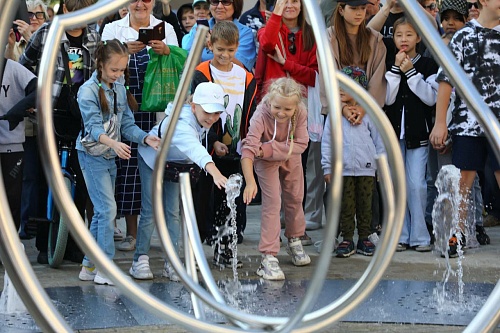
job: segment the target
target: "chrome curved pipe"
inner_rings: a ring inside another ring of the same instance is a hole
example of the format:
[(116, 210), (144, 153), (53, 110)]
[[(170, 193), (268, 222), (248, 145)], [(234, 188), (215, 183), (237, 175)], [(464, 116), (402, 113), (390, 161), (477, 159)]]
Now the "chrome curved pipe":
[[(39, 282), (23, 249), (14, 223), (7, 199), (2, 175), (0, 173), (0, 253), (3, 264), (15, 288), (27, 309), (39, 327), (45, 332), (72, 332), (71, 328), (59, 313)], [(0, 1), (0, 31), (7, 32), (10, 30), (15, 13), (17, 9), (17, 0)], [(0, 33), (0, 66), (2, 66), (5, 59), (3, 55), (7, 44), (7, 33)]]

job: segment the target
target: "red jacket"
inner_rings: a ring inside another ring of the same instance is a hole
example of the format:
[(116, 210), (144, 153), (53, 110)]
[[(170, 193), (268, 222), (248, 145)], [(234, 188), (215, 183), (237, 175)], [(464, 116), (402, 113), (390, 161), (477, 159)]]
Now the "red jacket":
[[(315, 86), (316, 71), (318, 73), (318, 66), (316, 54), (317, 47), (315, 43), (310, 51), (303, 51), (303, 40), (302, 29), (295, 33), (296, 52), (294, 55), (289, 52), (288, 47), (292, 43), (288, 41), (288, 36), (291, 32), (281, 21), (282, 16), (272, 14), (271, 18), (263, 28), (258, 31), (259, 49), (255, 72), (255, 78), (257, 82), (259, 101), (264, 94), (265, 83), (269, 80), (287, 76), (287, 71), (293, 79), (306, 86)], [(283, 51), (284, 47), (286, 54), (286, 60), (283, 66), (267, 56), (267, 54), (274, 54), (276, 45)], [(280, 35), (283, 43), (282, 47), (278, 34)]]

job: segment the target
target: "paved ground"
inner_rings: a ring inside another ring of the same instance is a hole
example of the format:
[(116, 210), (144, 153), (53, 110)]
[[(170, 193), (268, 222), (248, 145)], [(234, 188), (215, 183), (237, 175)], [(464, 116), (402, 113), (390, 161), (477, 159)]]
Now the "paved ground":
[[(390, 266), (384, 274), (383, 280), (395, 280), (440, 281), (444, 267), (444, 260), (433, 253), (420, 253), (410, 250), (405, 252), (395, 254)], [(486, 228), (493, 245), (482, 246), (478, 249), (467, 250), (464, 266), (464, 281), (496, 284), (500, 277), (500, 227)], [(34, 240), (24, 241), (27, 254), (39, 279), (44, 287), (82, 286), (88, 284), (78, 280), (79, 265), (67, 262), (57, 270), (36, 263), (36, 249), (34, 245)], [(248, 224), (243, 244), (239, 245), (238, 252), (244, 265), (239, 274), (244, 279), (258, 278), (254, 273), (260, 261), (260, 256), (257, 250), (260, 222), (260, 206), (249, 206), (248, 211)], [(354, 323), (338, 323), (327, 331), (348, 332), (460, 332), (464, 327), (450, 326), (372, 324)], [(370, 262), (370, 258), (359, 255), (355, 255), (347, 259), (332, 258), (328, 275), (328, 279), (356, 279), (360, 277)], [(314, 246), (305, 247), (312, 259), (312, 266), (297, 268), (292, 265), (283, 248), (279, 255), (281, 266), (287, 278), (291, 280), (300, 280), (309, 279), (312, 273), (319, 254)], [(86, 332), (183, 332), (185, 331), (174, 326), (140, 326), (127, 329), (86, 330)], [(160, 276), (163, 263), (161, 250), (155, 234), (152, 249), (150, 253), (152, 270), (155, 276)], [(117, 251), (115, 261), (123, 271), (127, 272), (131, 262), (133, 253)], [(225, 279), (231, 276), (231, 270), (221, 271), (214, 269), (213, 273), (216, 279)], [(315, 242), (322, 239), (323, 229), (308, 232)], [(212, 249), (208, 246), (204, 245), (205, 253), (209, 259), (213, 255)], [(3, 286), (3, 267), (0, 265), (0, 287)], [(124, 230), (124, 220), (119, 220), (119, 226)], [(154, 280), (160, 282), (168, 280), (159, 277)]]

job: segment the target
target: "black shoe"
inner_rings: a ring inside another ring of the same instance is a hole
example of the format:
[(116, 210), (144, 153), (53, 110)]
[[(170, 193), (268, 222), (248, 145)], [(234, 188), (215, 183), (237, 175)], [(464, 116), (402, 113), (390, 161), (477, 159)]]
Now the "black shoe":
[(346, 258), (349, 257), (356, 252), (353, 241), (349, 240), (345, 240), (341, 243), (340, 243), (336, 250), (336, 257), (342, 258)]
[(491, 241), (489, 236), (487, 235), (485, 230), (483, 226), (476, 226), (476, 237), (480, 245), (485, 245), (490, 244)]
[(244, 238), (242, 233), (238, 233), (237, 236), (237, 244), (239, 244), (243, 243)]
[[(219, 250), (219, 245), (216, 245), (214, 251), (214, 255), (213, 264), (217, 267), (221, 269), (227, 268), (231, 268), (235, 259), (233, 258), (233, 254), (231, 250), (224, 245), (221, 244)], [(241, 268), (243, 263), (239, 260), (237, 260), (236, 266), (237, 268)]]
[(367, 237), (366, 239), (362, 239), (358, 240), (356, 253), (362, 254), (366, 256), (372, 256), (375, 250), (375, 246)]
[(46, 252), (39, 252), (38, 256), (37, 257), (37, 262), (40, 264), (48, 264), (48, 253)]

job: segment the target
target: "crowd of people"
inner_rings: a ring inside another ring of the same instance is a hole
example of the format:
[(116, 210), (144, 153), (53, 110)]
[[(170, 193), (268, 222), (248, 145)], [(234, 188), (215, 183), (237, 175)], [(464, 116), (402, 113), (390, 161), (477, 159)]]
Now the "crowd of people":
[[(174, 245), (180, 247), (179, 172), (189, 172), (201, 240), (214, 247), (213, 265), (222, 268), (242, 265), (228, 244), (244, 241), (247, 204), (261, 204), (261, 235), (258, 248), (263, 257), (256, 275), (269, 280), (285, 280), (277, 256), (283, 244), (294, 266), (306, 266), (311, 261), (303, 247), (313, 243), (306, 231), (321, 228), (330, 183), (338, 180), (332, 179), (330, 122), (324, 82), (333, 78), (333, 73), (323, 73), (319, 70), (316, 43), (301, 0), (257, 1), (256, 5), (243, 14), (243, 0), (195, 0), (173, 9), (169, 0), (132, 0), (119, 11), (87, 26), (65, 30), (59, 47), (53, 92), (54, 128), (58, 137), (71, 142), (70, 166), (76, 176), (75, 203), (83, 219), (87, 218), (92, 236), (111, 260), (116, 250), (135, 252), (129, 272), (134, 279), (153, 279), (148, 253), (154, 228), (152, 208), (152, 177), (156, 154), (172, 110), (172, 103), (157, 112), (145, 111), (141, 105), (151, 97), (144, 88), (151, 56), (175, 57), (180, 47), (190, 53), (198, 25), (210, 27), (191, 85), (191, 93), (184, 103), (165, 163), (163, 199), (168, 230)], [(407, 209), (397, 251), (430, 252), (433, 244), (432, 209), (437, 193), (434, 183), (441, 166), (452, 163), (461, 170), (460, 190), (462, 197), (458, 230), (449, 241), (448, 256), (457, 256), (457, 245), (472, 247), (491, 243), (484, 226), (495, 224), (500, 217), (499, 202), (500, 166), (480, 124), (435, 60), (397, 0), (344, 0), (321, 2), (337, 69), (363, 87), (385, 112), (393, 128), (403, 156), (407, 185)], [(9, 36), (2, 76), (0, 120), (0, 156), (4, 181), (9, 188), (9, 203), (21, 239), (33, 238), (32, 223), (36, 223), (37, 262), (46, 265), (48, 224), (44, 222), (48, 189), (41, 168), (34, 117), (36, 77), (53, 13), (42, 0), (26, 0), (30, 22), (15, 20)], [(372, 256), (382, 227), (380, 194), (375, 158), (386, 151), (381, 136), (357, 100), (341, 89), (339, 98), (341, 102), (343, 149), (343, 186), (339, 238), (334, 255), (344, 259), (356, 253)], [(419, 0), (422, 10), (439, 33), (496, 117), (500, 119), (500, 7), (495, 0)], [(65, 258), (83, 264), (78, 278), (100, 284), (113, 284), (70, 239)], [(237, 231), (228, 233), (227, 221), (228, 209), (224, 188), (228, 177), (236, 172), (244, 175), (244, 183), (236, 203)], [(92, 6), (96, 0), (61, 0), (59, 15)], [(164, 39), (145, 41), (138, 37), (140, 29), (163, 26)], [(175, 282), (180, 280), (166, 258), (162, 275)], [(116, 219), (125, 217), (125, 234), (116, 225)]]

